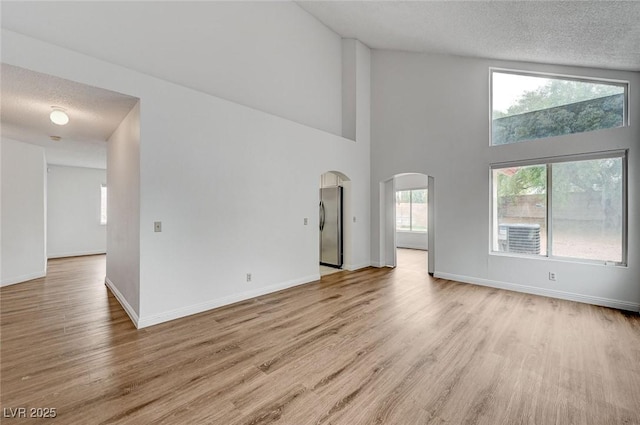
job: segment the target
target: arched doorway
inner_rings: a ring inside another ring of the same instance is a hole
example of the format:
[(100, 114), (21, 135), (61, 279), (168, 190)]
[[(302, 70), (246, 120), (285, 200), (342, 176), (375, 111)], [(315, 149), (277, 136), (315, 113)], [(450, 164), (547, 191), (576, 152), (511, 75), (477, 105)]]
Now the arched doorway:
[(427, 251), (426, 261), (428, 273), (432, 275), (435, 269), (435, 178), (423, 173), (402, 173), (397, 174), (386, 180), (380, 182), (380, 265), (384, 267), (396, 267), (398, 263), (397, 248), (406, 248), (423, 250)]
[(352, 222), (349, 218), (351, 217), (351, 179), (343, 173), (338, 171), (329, 171), (320, 175), (319, 204), (319, 263), (321, 276), (331, 274), (344, 269), (349, 269), (351, 264), (352, 244)]

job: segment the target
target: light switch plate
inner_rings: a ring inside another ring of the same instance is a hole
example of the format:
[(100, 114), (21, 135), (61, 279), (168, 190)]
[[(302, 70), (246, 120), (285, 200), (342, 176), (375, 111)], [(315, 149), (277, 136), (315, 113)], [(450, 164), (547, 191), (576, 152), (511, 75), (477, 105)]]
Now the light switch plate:
[(154, 232), (162, 232), (162, 223), (160, 221), (156, 221), (155, 223), (154, 221)]

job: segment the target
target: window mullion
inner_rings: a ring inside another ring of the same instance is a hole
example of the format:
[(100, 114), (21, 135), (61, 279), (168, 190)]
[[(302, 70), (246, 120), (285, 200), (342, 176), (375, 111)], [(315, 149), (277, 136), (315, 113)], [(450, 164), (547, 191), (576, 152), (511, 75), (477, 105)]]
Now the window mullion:
[(626, 151), (625, 154), (622, 158), (622, 211), (621, 223), (622, 231), (622, 250), (621, 263), (626, 265), (628, 262), (628, 161)]
[(552, 175), (552, 165), (550, 162), (547, 166), (547, 173), (546, 177), (547, 187), (546, 193), (547, 203), (547, 212), (546, 217), (547, 221), (546, 225), (547, 231), (547, 257), (551, 258), (553, 256), (552, 247), (553, 235), (552, 228), (553, 224), (552, 209), (553, 204), (552, 195), (553, 188)]
[(409, 216), (410, 220), (409, 227), (410, 231), (413, 231), (413, 227), (412, 214), (413, 210), (412, 205), (412, 190), (409, 190), (409, 201), (410, 207)]
[(575, 161), (550, 162), (545, 164), (492, 168), (492, 215), (492, 251), (521, 254), (541, 254), (534, 246), (536, 235), (522, 233), (531, 224), (538, 223), (545, 228), (545, 244), (537, 246), (547, 251), (542, 255), (555, 259), (571, 259), (608, 265), (627, 265), (628, 255), (628, 172), (627, 154), (612, 158), (607, 155), (602, 158), (586, 159), (578, 155)]

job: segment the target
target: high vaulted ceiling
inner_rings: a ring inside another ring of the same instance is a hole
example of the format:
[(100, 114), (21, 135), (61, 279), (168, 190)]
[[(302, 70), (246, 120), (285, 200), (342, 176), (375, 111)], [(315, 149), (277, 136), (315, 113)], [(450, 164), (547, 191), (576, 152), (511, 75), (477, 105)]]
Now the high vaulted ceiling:
[[(296, 4), (344, 38), (356, 38), (374, 49), (387, 49), (588, 67), (640, 71), (640, 1), (297, 1)], [(247, 14), (262, 15), (271, 9), (268, 2), (243, 2), (244, 8), (226, 2), (24, 2), (2, 1), (2, 27), (130, 68), (216, 95), (210, 84), (211, 77), (201, 57), (215, 55), (206, 41), (234, 37), (234, 25), (220, 21), (229, 16), (246, 23)], [(2, 132), (4, 136), (47, 146), (47, 159), (53, 163), (71, 162), (94, 166), (105, 163), (105, 140), (137, 99), (2, 65)], [(46, 118), (48, 109), (54, 105), (65, 107), (65, 103), (79, 107), (66, 128), (55, 128)], [(19, 96), (37, 98), (42, 110), (27, 108)], [(242, 54), (247, 44), (229, 45), (231, 54)], [(51, 142), (49, 135), (60, 135), (62, 142)], [(244, 42), (253, 42), (254, 37), (245, 37)], [(216, 43), (217, 48), (223, 48), (227, 43)], [(279, 14), (268, 16), (276, 22)], [(219, 13), (223, 4), (227, 14)]]
[(640, 71), (640, 2), (636, 1), (296, 1), (299, 5), (343, 37), (356, 38), (372, 48), (436, 53), (495, 59), (626, 70)]
[[(295, 1), (299, 6), (344, 38), (357, 38), (373, 49), (389, 49), (553, 64), (640, 71), (640, 1), (449, 1), (383, 1)], [(222, 38), (220, 31), (226, 28), (219, 20), (229, 15), (230, 2), (201, 1), (187, 2), (146, 1), (142, 2), (26, 2), (2, 1), (2, 27), (149, 73), (169, 73), (181, 81), (174, 68), (164, 72), (161, 59), (168, 53), (177, 55), (177, 61), (198, 64), (201, 53), (198, 40)], [(242, 15), (257, 10), (264, 14), (269, 1), (254, 2), (239, 2), (243, 7), (231, 8), (233, 16), (242, 21)], [(150, 41), (144, 47), (125, 41), (140, 39), (141, 28)], [(144, 22), (137, 19), (141, 12), (149, 18)], [(176, 43), (184, 48), (176, 52), (174, 48)], [(217, 13), (222, 7), (227, 13)], [(272, 14), (263, 19), (275, 19)]]

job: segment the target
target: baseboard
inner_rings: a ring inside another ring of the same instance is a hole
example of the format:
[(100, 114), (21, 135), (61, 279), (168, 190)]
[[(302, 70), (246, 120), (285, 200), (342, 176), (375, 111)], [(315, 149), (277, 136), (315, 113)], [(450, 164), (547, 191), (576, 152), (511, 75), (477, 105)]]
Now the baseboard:
[(417, 244), (405, 243), (406, 244), (398, 245), (397, 244), (397, 248), (401, 248), (412, 249), (417, 250), (428, 251), (428, 247), (424, 245)]
[(104, 250), (100, 250), (96, 251), (82, 251), (72, 252), (62, 253), (50, 254), (48, 255), (48, 259), (62, 258), (70, 257), (83, 256), (93, 255), (104, 254), (107, 252)]
[(590, 304), (636, 312), (640, 310), (640, 303), (635, 303), (631, 302), (581, 294), (531, 286), (510, 283), (447, 273), (435, 272), (434, 277), (439, 278), (483, 286), (542, 296)]
[(32, 273), (24, 275), (13, 277), (8, 278), (4, 280), (0, 283), (0, 287), (8, 286), (11, 285), (24, 282), (35, 279), (41, 278), (46, 276), (46, 271), (40, 271), (38, 272)]
[(111, 281), (107, 278), (105, 278), (105, 284), (115, 297), (121, 305), (133, 323), (138, 329), (140, 328), (139, 323), (139, 318), (135, 311), (132, 307), (128, 302), (124, 296)]
[(216, 308), (253, 298), (282, 290), (308, 283), (320, 280), (320, 274), (315, 274), (303, 278), (291, 280), (273, 285), (220, 298), (189, 306), (176, 309), (150, 316), (144, 317), (140, 317), (137, 323), (137, 328), (139, 329), (155, 325), (169, 321), (199, 313)]
[(376, 262), (372, 262), (370, 265), (371, 267), (380, 268), (393, 268), (393, 267), (388, 265)]
[(354, 271), (365, 268), (371, 266), (371, 263), (360, 263), (362, 264), (350, 265), (346, 265), (345, 264), (344, 269), (350, 271)]

